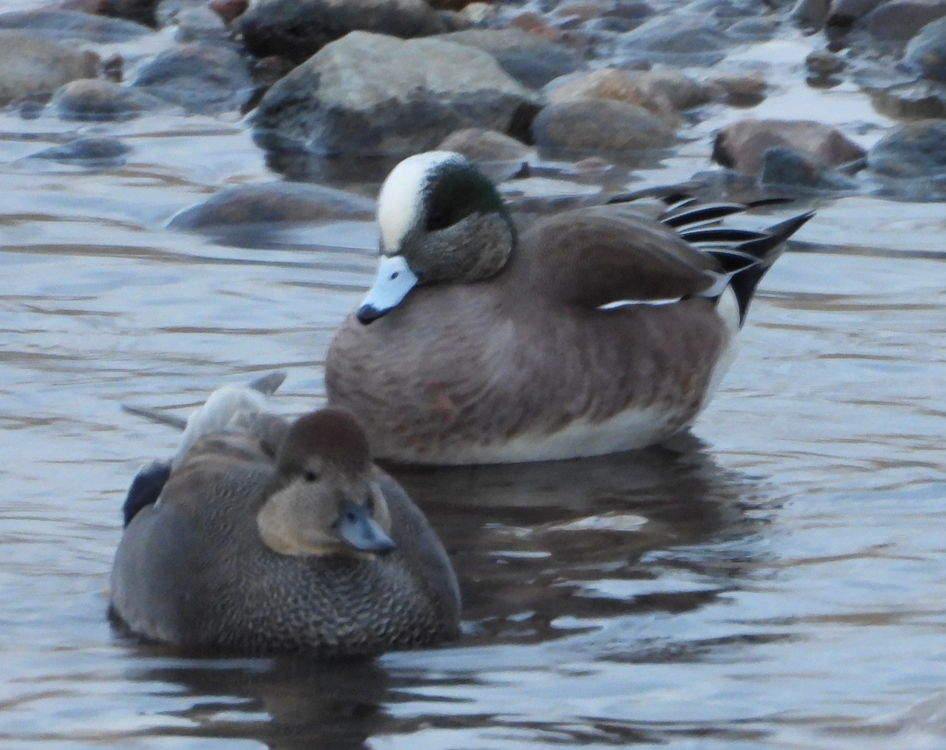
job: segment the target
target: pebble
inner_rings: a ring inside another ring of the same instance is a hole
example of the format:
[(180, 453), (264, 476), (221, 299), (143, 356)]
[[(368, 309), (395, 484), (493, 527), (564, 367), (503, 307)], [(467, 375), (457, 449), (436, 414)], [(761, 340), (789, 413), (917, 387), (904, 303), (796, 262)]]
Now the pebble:
[(24, 33), (12, 31), (0, 31), (0, 103), (38, 94), (51, 93), (64, 84), (77, 79), (95, 77), (99, 62), (98, 56), (92, 52), (75, 50), (72, 46)]

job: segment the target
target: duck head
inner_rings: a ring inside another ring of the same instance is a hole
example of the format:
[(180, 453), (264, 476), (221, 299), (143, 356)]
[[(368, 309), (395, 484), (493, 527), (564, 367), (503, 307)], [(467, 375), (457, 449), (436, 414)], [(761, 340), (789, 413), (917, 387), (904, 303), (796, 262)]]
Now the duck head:
[(381, 233), (381, 258), (375, 282), (355, 315), (362, 324), (369, 324), (401, 303), (416, 285), (452, 281), (473, 282), (491, 277), (503, 268), (515, 243), (515, 233), (511, 218), (494, 184), (463, 156), (454, 152), (436, 151), (415, 155), (400, 162), (387, 177), (379, 194), (377, 214)]
[(354, 417), (346, 410), (329, 408), (302, 416), (289, 429), (276, 457), (276, 470), (257, 518), (257, 526), (264, 543), (278, 553), (288, 555), (326, 555), (337, 554), (360, 557), (388, 552), (396, 547), (390, 536), (391, 520), (386, 501), (375, 480), (373, 465), (366, 436)]

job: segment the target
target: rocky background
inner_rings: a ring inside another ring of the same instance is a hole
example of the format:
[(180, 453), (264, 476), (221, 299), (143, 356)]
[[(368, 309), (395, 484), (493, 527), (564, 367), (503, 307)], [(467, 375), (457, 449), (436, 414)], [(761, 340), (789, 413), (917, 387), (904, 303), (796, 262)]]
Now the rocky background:
[[(297, 182), (326, 182), (369, 164), (370, 182), (404, 155), (435, 148), (457, 149), (482, 162), (498, 179), (514, 181), (545, 174), (575, 179), (574, 196), (596, 193), (579, 182), (623, 188), (638, 167), (696, 147), (705, 151), (708, 169), (687, 176), (695, 190), (740, 196), (766, 194), (823, 197), (869, 194), (917, 202), (946, 199), (946, 0), (694, 0), (547, 0), (525, 3), (452, 0), (180, 0), (62, 0), (58, 4), (0, 14), (0, 105), (26, 119), (53, 117), (77, 123), (76, 137), (33, 157), (101, 169), (122, 163), (131, 147), (109, 134), (108, 125), (164, 110), (244, 122), (275, 171)], [(809, 88), (845, 92), (837, 106), (846, 107), (853, 91), (892, 124), (881, 133), (836, 127), (819, 112), (803, 111), (793, 120), (752, 117), (752, 111), (785, 81), (768, 81), (764, 70), (719, 65), (736, 53), (781, 39), (805, 40), (812, 48), (798, 74)], [(253, 222), (302, 221), (370, 215), (370, 200), (326, 187), (277, 182), (231, 189), (173, 219), (173, 227), (194, 230)], [(707, 133), (703, 124), (722, 108), (730, 112), (718, 132)]]

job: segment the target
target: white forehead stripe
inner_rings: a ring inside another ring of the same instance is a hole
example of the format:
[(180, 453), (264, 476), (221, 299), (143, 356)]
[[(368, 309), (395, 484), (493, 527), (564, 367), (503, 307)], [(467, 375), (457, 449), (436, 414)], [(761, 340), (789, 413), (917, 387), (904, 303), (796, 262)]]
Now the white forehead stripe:
[(416, 222), (421, 211), (425, 190), (432, 174), (437, 166), (445, 163), (465, 160), (460, 154), (444, 151), (431, 151), (408, 157), (395, 166), (382, 185), (378, 199), (377, 217), (382, 239), (382, 253), (388, 255), (396, 253), (405, 235)]

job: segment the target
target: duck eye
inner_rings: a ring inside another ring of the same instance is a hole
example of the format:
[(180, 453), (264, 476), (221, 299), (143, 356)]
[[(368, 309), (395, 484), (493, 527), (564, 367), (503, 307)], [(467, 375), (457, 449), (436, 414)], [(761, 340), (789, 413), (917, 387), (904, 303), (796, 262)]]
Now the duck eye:
[(304, 480), (308, 483), (315, 482), (318, 478), (318, 474), (314, 471), (310, 469), (304, 471), (303, 476)]
[(390, 280), (394, 280), (398, 278), (399, 277), (399, 273), (397, 270), (390, 275)]

